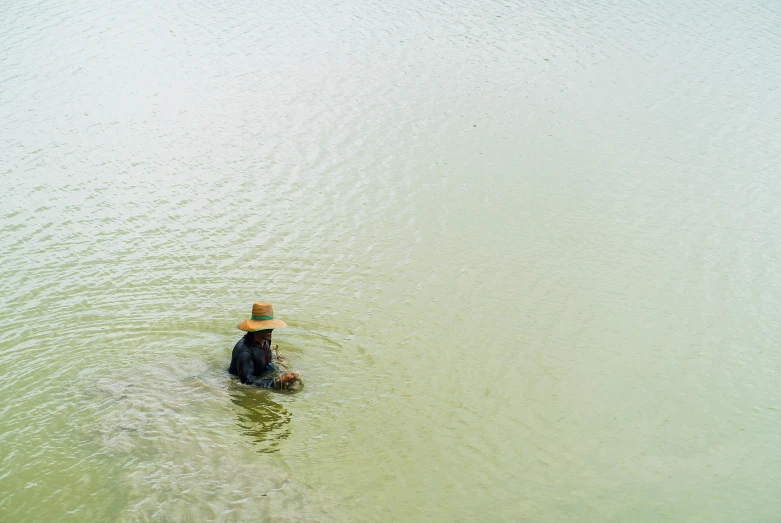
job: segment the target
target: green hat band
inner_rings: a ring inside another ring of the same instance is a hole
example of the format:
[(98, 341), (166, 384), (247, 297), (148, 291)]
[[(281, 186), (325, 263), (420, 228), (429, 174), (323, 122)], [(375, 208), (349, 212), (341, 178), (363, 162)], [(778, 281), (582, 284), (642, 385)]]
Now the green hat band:
[(264, 316), (260, 316), (252, 315), (251, 318), (252, 320), (259, 321), (274, 319), (274, 316), (272, 315)]

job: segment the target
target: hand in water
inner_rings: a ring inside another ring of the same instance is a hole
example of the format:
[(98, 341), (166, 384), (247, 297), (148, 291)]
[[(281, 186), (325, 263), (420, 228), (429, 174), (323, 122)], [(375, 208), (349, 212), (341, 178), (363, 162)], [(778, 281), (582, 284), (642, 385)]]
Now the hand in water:
[(300, 379), (300, 372), (286, 372), (277, 378), (276, 383), (279, 388), (286, 388), (292, 384), (296, 381)]

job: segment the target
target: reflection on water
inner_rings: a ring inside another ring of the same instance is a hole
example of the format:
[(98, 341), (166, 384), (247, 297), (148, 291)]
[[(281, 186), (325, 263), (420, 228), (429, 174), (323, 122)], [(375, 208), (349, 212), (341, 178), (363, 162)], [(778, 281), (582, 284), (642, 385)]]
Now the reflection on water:
[(240, 385), (236, 385), (230, 392), (231, 401), (237, 406), (235, 410), (241, 432), (259, 445), (258, 450), (262, 452), (277, 452), (281, 441), (289, 437), (291, 432), (289, 424), (293, 416), (285, 407), (274, 401), (273, 396), (279, 392)]

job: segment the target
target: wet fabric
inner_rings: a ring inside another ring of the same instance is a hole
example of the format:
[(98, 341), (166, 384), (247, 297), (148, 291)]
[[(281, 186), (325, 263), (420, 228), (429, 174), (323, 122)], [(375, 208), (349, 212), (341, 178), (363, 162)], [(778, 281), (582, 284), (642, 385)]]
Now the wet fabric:
[(251, 333), (247, 333), (244, 337), (237, 342), (233, 349), (229, 372), (234, 375), (238, 376), (242, 383), (267, 388), (271, 388), (275, 386), (276, 380), (272, 378), (260, 378), (262, 374), (273, 371), (272, 355), (270, 347), (270, 341), (265, 341), (261, 344), (256, 343), (251, 337)]

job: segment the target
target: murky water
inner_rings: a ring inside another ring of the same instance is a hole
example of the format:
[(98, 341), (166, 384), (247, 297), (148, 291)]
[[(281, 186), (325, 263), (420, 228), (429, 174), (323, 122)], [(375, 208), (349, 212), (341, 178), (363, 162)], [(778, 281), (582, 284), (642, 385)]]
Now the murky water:
[[(781, 176), (781, 7), (776, 2), (475, 2), (127, 2), (10, 0), (0, 10), (0, 517), (4, 521), (707, 521), (779, 521), (781, 478)], [(290, 326), (274, 338), (307, 382), (294, 394), (247, 389), (225, 375), (238, 323), (256, 300), (269, 300)]]

